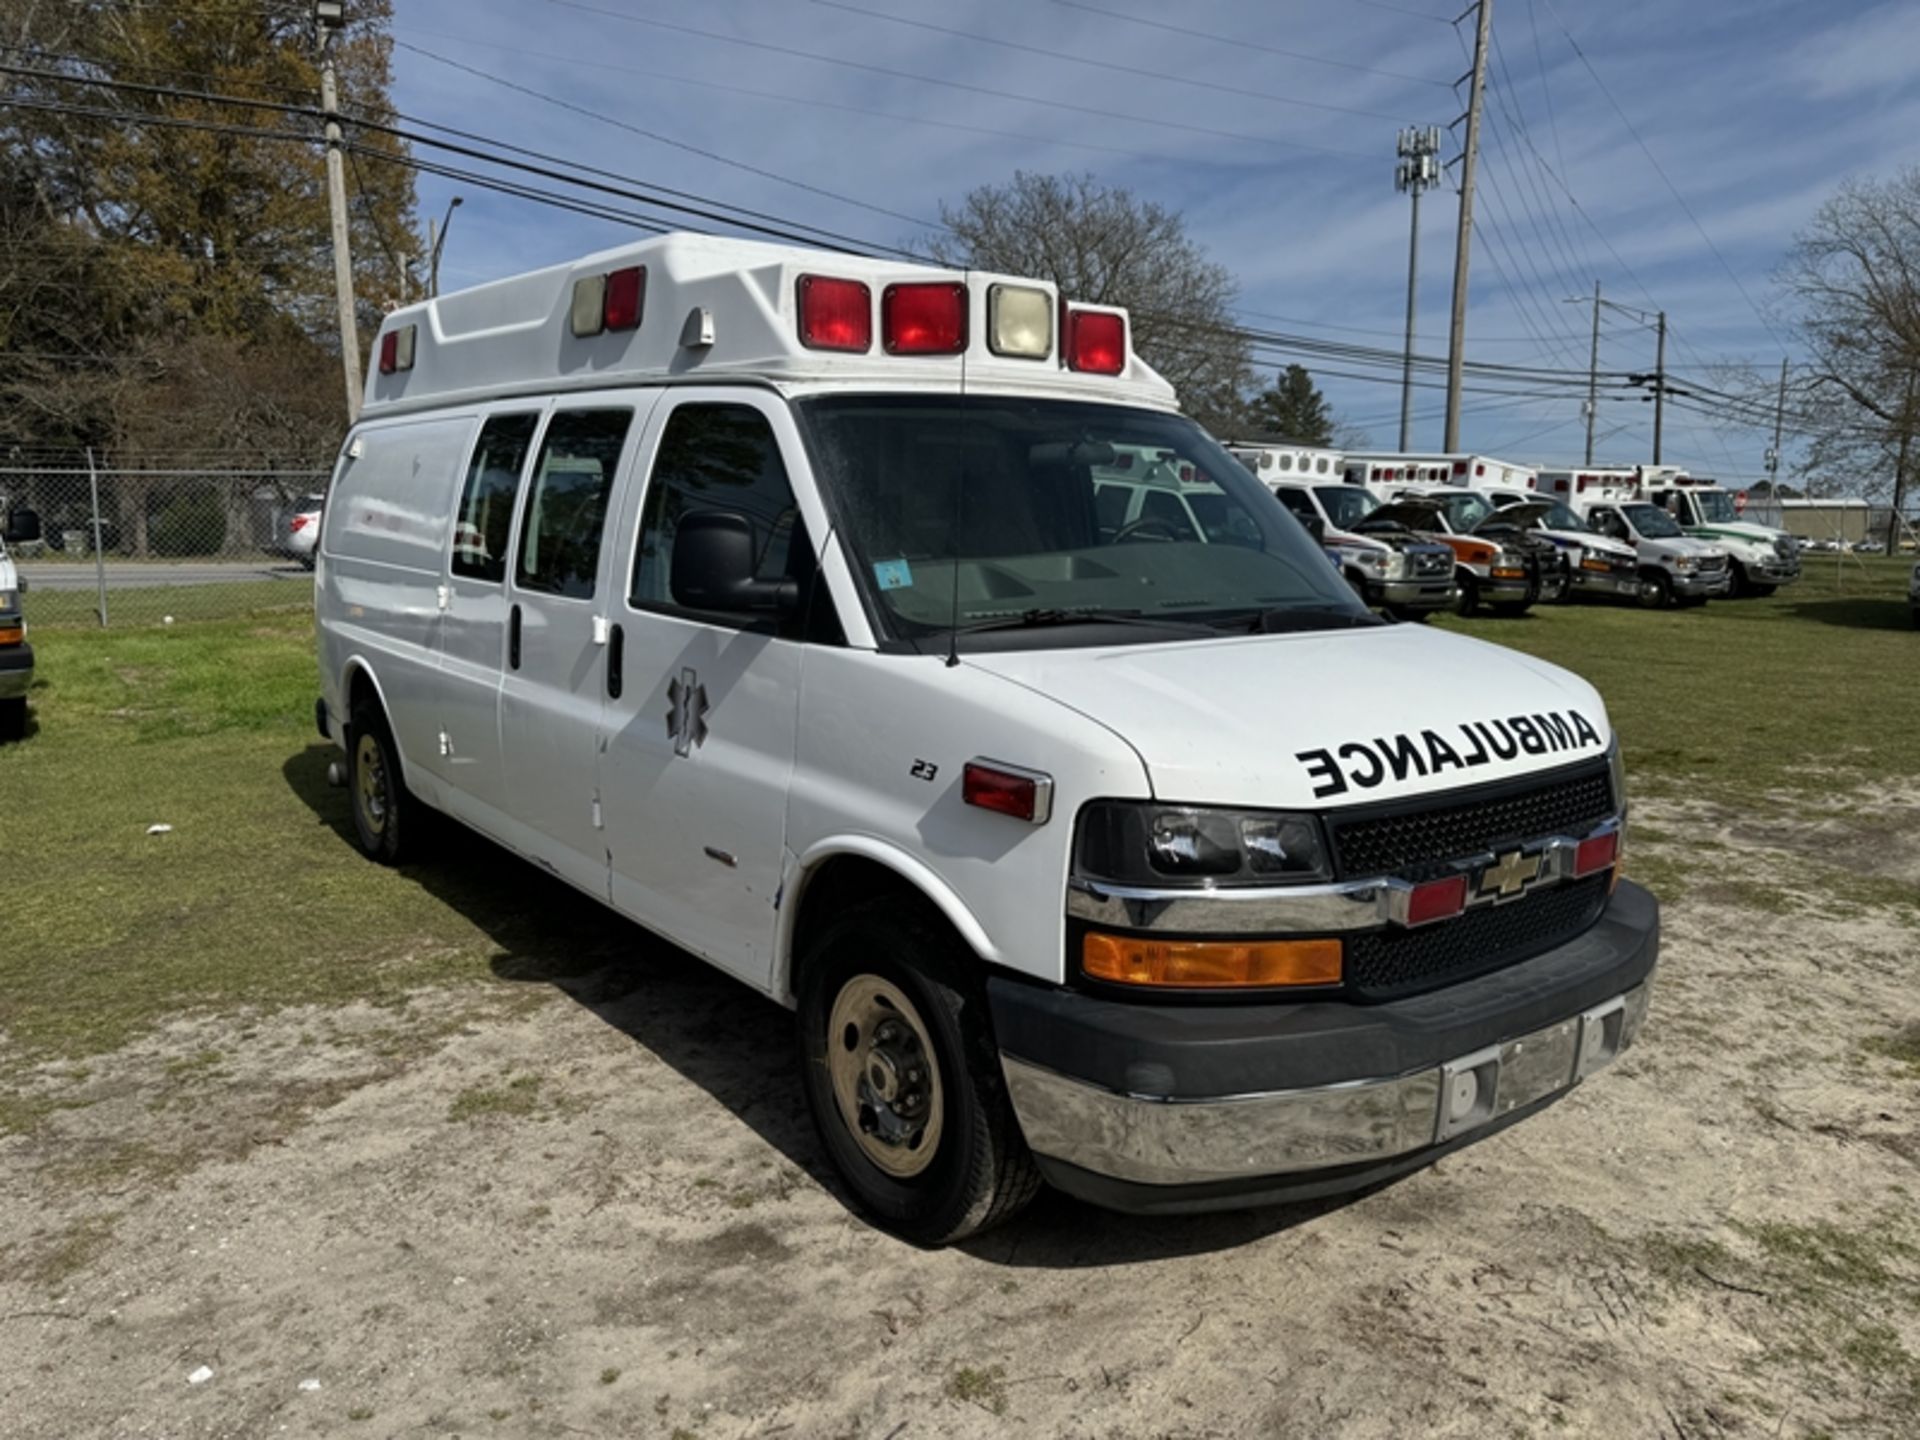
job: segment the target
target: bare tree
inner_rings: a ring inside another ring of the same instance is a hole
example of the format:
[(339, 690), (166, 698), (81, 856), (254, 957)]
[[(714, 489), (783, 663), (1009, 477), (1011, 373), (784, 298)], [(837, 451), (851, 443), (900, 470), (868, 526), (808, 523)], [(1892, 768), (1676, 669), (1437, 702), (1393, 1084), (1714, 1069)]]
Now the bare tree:
[(1797, 327), (1812, 365), (1801, 406), (1812, 434), (1805, 466), (1807, 473), (1841, 471), (1859, 476), (1867, 494), (1890, 494), (1895, 521), (1889, 532), (1889, 554), (1895, 543), (1920, 416), (1920, 170), (1911, 169), (1885, 181), (1847, 181), (1797, 238), (1778, 278), (1798, 307)]
[(1231, 275), (1188, 235), (1182, 217), (1123, 188), (1103, 185), (1090, 175), (1056, 176), (1017, 172), (1010, 184), (973, 189), (957, 206), (940, 206), (946, 232), (930, 237), (927, 245), (941, 262), (1051, 280), (1068, 299), (1126, 307), (1131, 313), (1134, 349), (1175, 387), (1187, 412), (1206, 425), (1230, 429), (1244, 416), (1244, 394), (1253, 381), (1250, 346), (1234, 330), (1230, 307), (1237, 290)]

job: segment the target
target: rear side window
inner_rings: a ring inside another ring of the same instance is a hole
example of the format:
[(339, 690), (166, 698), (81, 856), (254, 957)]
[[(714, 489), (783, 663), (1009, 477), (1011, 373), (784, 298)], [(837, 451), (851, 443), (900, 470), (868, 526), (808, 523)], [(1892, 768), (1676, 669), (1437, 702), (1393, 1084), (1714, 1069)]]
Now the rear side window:
[(599, 551), (610, 492), (633, 412), (624, 410), (562, 411), (553, 415), (541, 445), (527, 499), (515, 579), (518, 587), (570, 598), (590, 599), (594, 593)]
[(454, 535), (451, 567), (453, 575), (495, 583), (504, 580), (514, 501), (538, 420), (537, 414), (494, 415), (485, 422), (469, 463)]
[(663, 432), (645, 500), (630, 597), (635, 606), (678, 608), (671, 590), (671, 564), (675, 536), (683, 516), (706, 511), (731, 511), (745, 516), (752, 524), (757, 558), (756, 579), (808, 578), (812, 560), (777, 440), (765, 416), (749, 406), (695, 403), (682, 406), (671, 415)]

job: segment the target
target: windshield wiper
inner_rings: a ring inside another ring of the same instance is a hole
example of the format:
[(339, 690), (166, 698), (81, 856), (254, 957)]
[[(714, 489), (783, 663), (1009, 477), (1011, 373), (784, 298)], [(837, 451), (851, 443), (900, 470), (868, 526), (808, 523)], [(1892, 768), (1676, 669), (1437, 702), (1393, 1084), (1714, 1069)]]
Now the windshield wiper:
[(1110, 624), (1211, 635), (1219, 633), (1214, 627), (1191, 621), (1169, 618), (1155, 618), (1137, 610), (1091, 608), (1035, 608), (1016, 615), (960, 626), (958, 633), (964, 635), (1011, 630), (1047, 628), (1057, 626)]

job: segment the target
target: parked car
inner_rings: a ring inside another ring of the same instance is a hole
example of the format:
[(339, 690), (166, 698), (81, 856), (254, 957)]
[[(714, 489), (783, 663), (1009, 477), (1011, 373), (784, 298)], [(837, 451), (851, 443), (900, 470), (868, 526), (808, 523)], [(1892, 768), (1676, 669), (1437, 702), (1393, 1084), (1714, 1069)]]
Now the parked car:
[(1125, 311), (1073, 303), (1048, 283), (706, 236), (670, 235), (388, 312), (374, 340), (364, 408), (344, 441), (322, 533), (315, 597), (321, 728), (362, 849), (387, 864), (432, 846), (431, 812), (455, 818), (715, 966), (793, 1014), (798, 1086), (843, 1189), (866, 1215), (921, 1244), (952, 1242), (1016, 1214), (1043, 1182), (1097, 1204), (1159, 1214), (1323, 1196), (1381, 1184), (1542, 1109), (1617, 1057), (1641, 1029), (1658, 954), (1657, 903), (1618, 871), (1627, 791), (1601, 695), (1578, 676), (1498, 645), (1379, 621), (1261, 483), (1179, 408), (1174, 389), (1132, 350)]
[(325, 494), (310, 494), (298, 501), (288, 521), (288, 532), (285, 538), (286, 552), (310, 570), (314, 568), (316, 551), (325, 501)]
[(22, 594), (26, 587), (4, 542), (0, 539), (0, 741), (18, 740), (24, 735), (27, 717), (27, 696), (33, 677), (34, 653), (27, 641)]
[(1593, 503), (1583, 507), (1576, 501), (1576, 513), (1581, 513), (1595, 532), (1634, 545), (1640, 564), (1642, 606), (1663, 610), (1678, 604), (1701, 604), (1713, 597), (1729, 595), (1732, 585), (1731, 560), (1727, 551), (1716, 544), (1686, 535), (1670, 513), (1645, 501)]

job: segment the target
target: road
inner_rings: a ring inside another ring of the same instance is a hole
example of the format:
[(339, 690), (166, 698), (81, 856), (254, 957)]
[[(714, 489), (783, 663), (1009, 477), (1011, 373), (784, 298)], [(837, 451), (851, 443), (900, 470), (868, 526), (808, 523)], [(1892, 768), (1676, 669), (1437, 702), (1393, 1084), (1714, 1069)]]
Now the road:
[[(255, 561), (197, 562), (188, 563), (142, 562), (108, 559), (105, 568), (108, 589), (190, 586), (270, 580), (308, 580), (310, 573), (295, 562), (265, 558)], [(98, 583), (95, 568), (89, 563), (55, 562), (20, 562), (17, 567), (30, 589), (61, 590), (93, 590)]]

